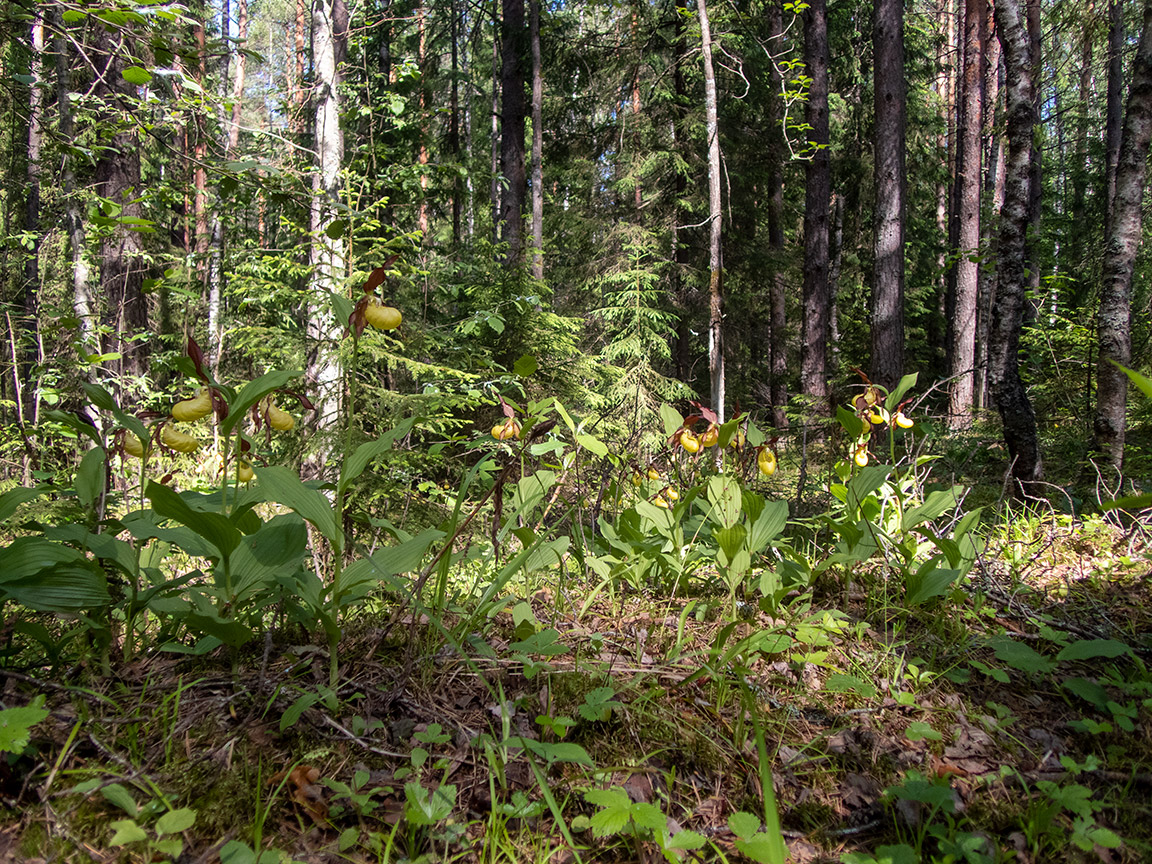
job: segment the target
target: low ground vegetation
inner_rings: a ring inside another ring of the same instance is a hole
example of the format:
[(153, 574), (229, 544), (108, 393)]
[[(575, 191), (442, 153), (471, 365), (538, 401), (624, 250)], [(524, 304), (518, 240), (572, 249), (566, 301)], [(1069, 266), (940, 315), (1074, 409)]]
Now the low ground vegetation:
[[(917, 412), (914, 375), (889, 393), (864, 381), (832, 431), (771, 436), (744, 414), (722, 424), (701, 406), (660, 409), (662, 427), (628, 448), (550, 399), (499, 398), (477, 431), (432, 441), (416, 417), (368, 436), (346, 415), (337, 475), (322, 483), (276, 461), (278, 436), (292, 434), (293, 374), (274, 371), (234, 390), (208, 378), (192, 349), (187, 371), (202, 386), (168, 416), (134, 416), (97, 385), (85, 389), (101, 420), (96, 429), (62, 414), (53, 420), (86, 446), (70, 484), (8, 490), (0, 499), (7, 537), (0, 559), (4, 621), (0, 793), (11, 814), (0, 834), (0, 856), (12, 860), (241, 862), (319, 861), (821, 861), (862, 862), (1140, 861), (1152, 854), (1152, 779), (1149, 552), (1141, 510), (1077, 513), (1057, 502), (1018, 503), (959, 483), (954, 460)], [(438, 477), (428, 466), (447, 451), (462, 468)], [(378, 483), (401, 491), (382, 504)], [(194, 455), (211, 434), (214, 456)]]

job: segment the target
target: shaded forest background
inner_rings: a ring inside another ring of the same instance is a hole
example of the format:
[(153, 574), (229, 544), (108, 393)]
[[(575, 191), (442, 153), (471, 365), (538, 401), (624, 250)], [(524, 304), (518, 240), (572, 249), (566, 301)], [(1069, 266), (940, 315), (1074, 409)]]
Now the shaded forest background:
[[(433, 438), (468, 437), (493, 421), (495, 396), (555, 395), (627, 441), (660, 434), (658, 404), (697, 398), (723, 415), (739, 406), (800, 440), (868, 375), (885, 386), (916, 370), (926, 394), (917, 409), (957, 433), (999, 412), (1006, 417), (1004, 458), (1028, 495), (1082, 479), (1091, 456), (1115, 492), (1122, 464), (1138, 479), (1146, 462), (1143, 439), (1122, 432), (1147, 418), (1109, 361), (1145, 368), (1149, 333), (1148, 259), (1138, 251), (1149, 117), (1147, 9), (1139, 4), (1021, 0), (926, 3), (534, 3), (229, 0), (206, 7), (133, 0), (122, 3), (5, 3), (2, 104), (4, 356), (0, 387), (5, 474), (26, 482), (70, 462), (52, 409), (81, 410), (79, 381), (99, 380), (136, 411), (165, 408), (183, 390), (179, 359), (193, 336), (220, 380), (245, 381), (270, 368), (307, 369), (311, 435), (293, 442), (295, 459), (322, 452), (338, 406), (346, 308), (372, 269), (389, 264), (384, 296), (405, 315), (397, 336), (364, 340), (356, 418), (366, 431), (395, 416), (423, 415)], [(515, 364), (531, 355), (537, 366), (527, 385)]]

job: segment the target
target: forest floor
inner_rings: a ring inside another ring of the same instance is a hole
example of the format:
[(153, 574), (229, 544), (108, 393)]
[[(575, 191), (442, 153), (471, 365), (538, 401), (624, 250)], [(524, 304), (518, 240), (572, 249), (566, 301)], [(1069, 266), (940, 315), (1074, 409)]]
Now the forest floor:
[[(452, 621), (412, 616), (387, 633), (384, 614), (363, 610), (354, 617), (341, 644), (341, 686), (328, 690), (326, 649), (303, 634), (280, 633), (237, 654), (195, 658), (155, 653), (115, 667), (107, 678), (88, 668), (3, 670), (5, 707), (45, 694), (50, 715), (33, 729), (24, 755), (3, 767), (0, 862), (109, 861), (247, 862), (772, 860), (756, 830), (765, 816), (757, 748), (767, 748), (784, 839), (792, 861), (1152, 861), (1152, 586), (1145, 550), (1120, 531), (1052, 527), (990, 547), (964, 594), (910, 613), (891, 600), (878, 573), (848, 584), (827, 578), (813, 594), (784, 603), (773, 615), (745, 605), (732, 625), (723, 599), (594, 594), (592, 586), (536, 587), (527, 603), (500, 613), (462, 647), (445, 638)], [(755, 634), (773, 634), (772, 643), (746, 641)]]

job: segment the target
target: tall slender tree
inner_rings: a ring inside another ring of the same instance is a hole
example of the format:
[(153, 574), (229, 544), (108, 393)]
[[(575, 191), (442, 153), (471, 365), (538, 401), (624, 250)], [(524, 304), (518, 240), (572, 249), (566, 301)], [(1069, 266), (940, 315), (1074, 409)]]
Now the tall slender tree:
[(830, 413), (827, 361), (831, 298), (829, 266), (830, 240), (831, 166), (829, 148), (829, 59), (826, 0), (813, 0), (803, 13), (805, 46), (804, 53), (806, 70), (810, 80), (806, 116), (812, 154), (806, 165), (804, 232), (804, 262), (801, 352), (801, 390), (818, 414)]
[(725, 421), (725, 382), (723, 328), (724, 302), (723, 296), (721, 167), (716, 84), (712, 56), (712, 40), (706, 0), (696, 0), (701, 31), (704, 83), (705, 131), (708, 143), (709, 223), (709, 319), (708, 342), (710, 385), (710, 404), (720, 423)]
[(965, 428), (970, 424), (972, 415), (975, 367), (976, 306), (978, 286), (978, 247), (980, 235), (981, 119), (981, 88), (987, 0), (964, 0), (963, 72), (960, 85), (959, 121), (960, 139), (954, 180), (953, 203), (956, 232), (955, 261), (951, 275), (948, 323), (950, 328), (950, 378), (949, 423), (954, 428)]
[(543, 82), (540, 37), (540, 0), (530, 0), (530, 31), (532, 74), (532, 97), (531, 106), (532, 128), (531, 165), (531, 230), (532, 244), (531, 273), (537, 279), (543, 279), (544, 272), (543, 217), (543, 165), (542, 161), (543, 143)]
[(871, 364), (872, 380), (886, 387), (894, 387), (904, 370), (904, 257), (906, 166), (905, 122), (904, 17), (903, 0), (878, 0), (874, 6), (874, 19), (875, 183), (876, 206), (875, 229), (875, 271), (872, 298), (872, 347)]
[(1028, 238), (1032, 176), (1033, 138), (1036, 119), (1032, 77), (1033, 71), (1029, 38), (1019, 0), (998, 0), (995, 11), (1006, 69), (1007, 160), (1004, 203), (1000, 221), (996, 297), (992, 315), (989, 351), (989, 387), (1002, 422), (1016, 493), (1024, 497), (1034, 494), (1043, 469), (1033, 408), (1019, 373), (1019, 348), (1028, 283)]
[[(347, 38), (347, 30), (338, 30), (344, 0), (314, 0), (312, 20), (314, 135), (314, 159), (310, 216), (312, 273), (307, 333), (310, 343), (307, 377), (315, 390), (316, 418), (319, 429), (333, 429), (338, 412), (340, 371), (337, 352), (340, 327), (334, 319), (330, 295), (340, 291), (346, 256), (344, 239), (339, 232), (329, 232), (339, 205), (340, 176), (344, 147), (343, 133), (340, 125), (341, 75), (337, 60), (347, 49), (340, 43)], [(324, 464), (322, 450), (316, 466)]]
[[(772, 62), (770, 72), (771, 98), (769, 115), (768, 152), (768, 191), (767, 214), (771, 269), (769, 286), (770, 324), (770, 397), (773, 426), (783, 429), (787, 423), (786, 407), (788, 400), (786, 280), (784, 270), (785, 238), (784, 227), (784, 189), (783, 166), (785, 147), (783, 132), (783, 100), (781, 94), (782, 75), (778, 65)], [(780, 0), (772, 0), (767, 6), (768, 43), (771, 51), (776, 51), (784, 35), (783, 10)]]
[(525, 261), (525, 252), (523, 219), (527, 189), (525, 142), (526, 109), (524, 64), (526, 36), (524, 0), (503, 0), (503, 13), (501, 25), (502, 47), (501, 88), (501, 172), (505, 186), (501, 200), (500, 217), (503, 239), (507, 245), (506, 261), (517, 266)]
[(1113, 465), (1119, 470), (1123, 464), (1127, 391), (1127, 376), (1116, 364), (1127, 366), (1131, 361), (1131, 292), (1134, 269), (1143, 229), (1142, 211), (1149, 144), (1152, 139), (1152, 0), (1145, 0), (1141, 37), (1134, 57), (1115, 177), (1115, 193), (1109, 217), (1098, 317), (1099, 363), (1097, 373), (1097, 401), (1094, 427), (1096, 447), (1108, 455)]

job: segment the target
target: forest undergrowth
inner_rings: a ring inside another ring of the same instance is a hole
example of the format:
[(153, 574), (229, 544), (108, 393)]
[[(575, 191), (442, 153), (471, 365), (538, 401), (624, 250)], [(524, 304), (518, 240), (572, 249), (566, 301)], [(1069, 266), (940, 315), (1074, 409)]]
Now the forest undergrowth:
[[(17, 488), (2, 494), (3, 682), (0, 860), (144, 862), (657, 861), (862, 862), (1143, 861), (1152, 854), (1152, 689), (1148, 527), (1136, 500), (1103, 515), (1067, 514), (1047, 502), (975, 504), (964, 485), (941, 479), (911, 398), (915, 375), (889, 393), (867, 382), (838, 414), (838, 430), (805, 447), (764, 433), (743, 414), (724, 423), (698, 404), (686, 417), (666, 404), (655, 443), (624, 458), (554, 399), (498, 400), (496, 423), (468, 439), (455, 483), (411, 474), (407, 495), (381, 510), (370, 495), (377, 478), (404, 476), (420, 437), (417, 417), (372, 438), (347, 434), (337, 478), (322, 484), (258, 456), (296, 421), (272, 401), (290, 396), (291, 373), (272, 372), (236, 390), (210, 380), (192, 349), (189, 370), (205, 387), (163, 417), (129, 415), (98, 385), (84, 387), (106, 424), (74, 430), (92, 439), (70, 488)], [(222, 485), (205, 489), (181, 447), (211, 418)]]

